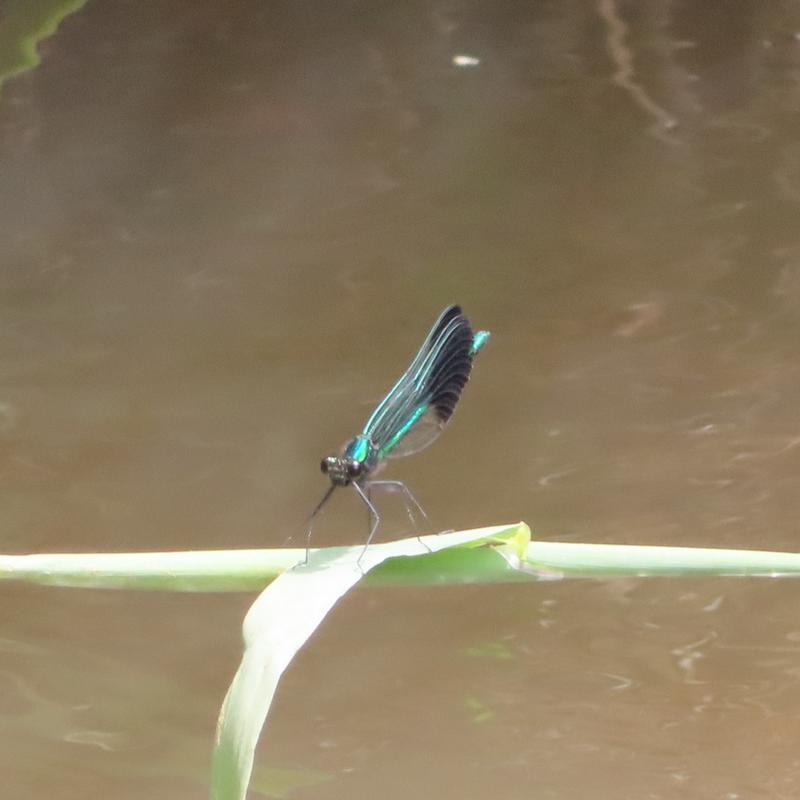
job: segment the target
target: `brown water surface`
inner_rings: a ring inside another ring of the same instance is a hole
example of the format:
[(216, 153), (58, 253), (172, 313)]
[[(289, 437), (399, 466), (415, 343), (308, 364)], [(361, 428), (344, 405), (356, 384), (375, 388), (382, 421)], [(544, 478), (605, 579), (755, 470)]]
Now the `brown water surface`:
[[(275, 546), (297, 533), (325, 486), (318, 460), (353, 434), (401, 370), (442, 306), (460, 301), (476, 324), (494, 331), (450, 429), (437, 445), (386, 473), (409, 482), (438, 530), (527, 519), (541, 539), (798, 550), (800, 528), (800, 4), (783, 3), (543, 2), (297, 3), (94, 0), (42, 46), (43, 64), (5, 85), (0, 105), (0, 483), (3, 552), (38, 552)], [(353, 593), (338, 607), (286, 675), (258, 756), (262, 768), (297, 770), (297, 798), (606, 798), (620, 800), (787, 798), (800, 794), (800, 585), (788, 580), (659, 579)], [(204, 798), (216, 711), (239, 656), (239, 624), (251, 595), (186, 596), (6, 587), (0, 605), (0, 764), (6, 798)], [(365, 518), (354, 497), (341, 492), (320, 522), (318, 542), (360, 541)], [(385, 537), (403, 516), (387, 499)]]

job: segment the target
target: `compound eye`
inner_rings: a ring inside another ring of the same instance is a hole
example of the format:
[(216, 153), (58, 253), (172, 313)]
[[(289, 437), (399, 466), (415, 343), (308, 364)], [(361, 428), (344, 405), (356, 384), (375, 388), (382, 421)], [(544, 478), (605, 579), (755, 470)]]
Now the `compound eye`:
[(330, 458), (326, 457), (321, 460), (320, 467), (322, 474), (328, 474), (330, 466)]
[(361, 463), (352, 459), (347, 462), (346, 470), (349, 477), (354, 478), (359, 476), (362, 471), (362, 467)]

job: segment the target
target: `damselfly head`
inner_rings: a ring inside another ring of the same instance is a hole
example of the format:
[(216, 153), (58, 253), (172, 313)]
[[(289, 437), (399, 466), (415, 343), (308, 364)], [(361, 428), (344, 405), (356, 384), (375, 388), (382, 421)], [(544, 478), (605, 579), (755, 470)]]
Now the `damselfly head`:
[(328, 476), (334, 486), (346, 486), (355, 481), (365, 473), (365, 464), (354, 459), (346, 457), (329, 456), (321, 460), (321, 471)]

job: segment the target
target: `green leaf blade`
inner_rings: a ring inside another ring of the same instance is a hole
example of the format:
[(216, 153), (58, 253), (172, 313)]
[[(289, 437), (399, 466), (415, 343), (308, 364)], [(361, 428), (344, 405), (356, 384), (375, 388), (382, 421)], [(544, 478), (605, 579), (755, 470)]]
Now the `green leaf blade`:
[(424, 554), (457, 546), (470, 546), (495, 540), (498, 536), (510, 539), (520, 532), (518, 526), (446, 534), (373, 545), (365, 551), (363, 547), (335, 548), (336, 552), (314, 551), (308, 562), (282, 574), (261, 593), (246, 615), (243, 627), (245, 648), (242, 660), (224, 700), (219, 720), (212, 764), (212, 799), (217, 800), (244, 800), (252, 771), (255, 748), (281, 677), (287, 666), (339, 599), (368, 573), (387, 560)]

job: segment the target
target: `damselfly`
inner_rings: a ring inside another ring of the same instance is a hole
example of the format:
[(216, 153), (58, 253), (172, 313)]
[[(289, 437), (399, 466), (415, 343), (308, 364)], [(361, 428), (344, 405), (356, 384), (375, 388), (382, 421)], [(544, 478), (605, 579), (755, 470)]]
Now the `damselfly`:
[(306, 560), (308, 556), (314, 519), (337, 487), (352, 486), (368, 509), (371, 523), (365, 547), (369, 545), (378, 527), (381, 518), (371, 498), (371, 489), (380, 487), (399, 490), (403, 495), (413, 524), (412, 504), (424, 517), (424, 512), (405, 484), (399, 481), (376, 481), (370, 479), (386, 459), (416, 453), (430, 445), (440, 434), (451, 417), (471, 372), (473, 358), (491, 335), (486, 331), (473, 332), (469, 322), (457, 304), (445, 309), (435, 323), (409, 367), (375, 409), (360, 433), (345, 445), (340, 455), (325, 457), (321, 463), (321, 471), (329, 477), (331, 484), (311, 515), (308, 532)]

